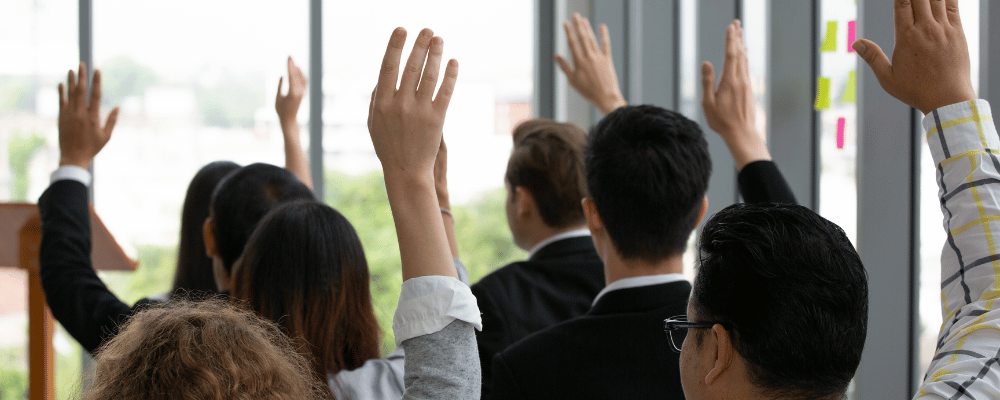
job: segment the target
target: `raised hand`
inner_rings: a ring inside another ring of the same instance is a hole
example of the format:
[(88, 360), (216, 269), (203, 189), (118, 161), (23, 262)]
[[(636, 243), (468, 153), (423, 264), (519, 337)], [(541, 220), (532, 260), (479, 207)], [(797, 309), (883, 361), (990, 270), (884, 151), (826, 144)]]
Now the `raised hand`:
[(884, 90), (894, 97), (926, 114), (938, 108), (977, 98), (971, 82), (971, 65), (968, 48), (959, 13), (958, 0), (895, 0), (895, 45), (891, 62), (878, 44), (866, 39), (857, 40), (852, 46), (868, 64)]
[(442, 130), (448, 106), (457, 80), (458, 64), (455, 60), (449, 61), (436, 96), (434, 92), (438, 79), (443, 50), (443, 40), (427, 28), (420, 32), (404, 68), (398, 89), (396, 84), (399, 74), (401, 53), (405, 43), (406, 31), (398, 27), (392, 34), (384, 57), (377, 84), (371, 99), (368, 123), (370, 135), (377, 155), (383, 167), (386, 187), (399, 241), (403, 279), (434, 275), (457, 277), (436, 190), (435, 168), (442, 145)]
[(568, 20), (563, 24), (573, 61), (573, 66), (564, 58), (557, 54), (555, 59), (571, 84), (577, 92), (593, 104), (605, 115), (626, 104), (620, 90), (614, 66), (611, 52), (610, 37), (607, 26), (601, 23), (600, 28), (602, 45), (599, 47), (589, 20), (574, 12), (572, 25)]
[(297, 124), (296, 119), (299, 108), (306, 91), (308, 81), (300, 68), (296, 65), (291, 57), (288, 57), (287, 64), (289, 80), (289, 87), (287, 95), (282, 95), (283, 81), (283, 77), (279, 79), (279, 84), (275, 104), (276, 111), (282, 124), (289, 123)]
[(93, 84), (88, 103), (86, 67), (84, 63), (80, 63), (77, 77), (71, 69), (68, 74), (68, 86), (64, 88), (63, 83), (58, 84), (60, 104), (58, 122), (60, 153), (60, 166), (77, 166), (85, 169), (89, 167), (93, 159), (109, 140), (118, 116), (119, 108), (115, 107), (108, 116), (103, 126), (101, 124), (100, 108), (101, 98), (101, 74), (99, 70), (94, 70)]
[(442, 216), (445, 230), (451, 252), (452, 258), (458, 258), (458, 252), (457, 239), (454, 232), (455, 220), (451, 210), (450, 197), (447, 180), (447, 165), (448, 161), (447, 148), (445, 142), (442, 138), (434, 166), (434, 173), (435, 189), (439, 206), (442, 208)]
[(756, 105), (750, 80), (747, 53), (740, 21), (736, 20), (727, 27), (726, 48), (723, 69), (717, 90), (714, 68), (710, 62), (704, 62), (702, 66), (702, 78), (703, 88), (702, 105), (708, 125), (722, 137), (732, 153), (736, 166), (740, 170), (751, 162), (771, 159), (764, 140), (756, 125)]

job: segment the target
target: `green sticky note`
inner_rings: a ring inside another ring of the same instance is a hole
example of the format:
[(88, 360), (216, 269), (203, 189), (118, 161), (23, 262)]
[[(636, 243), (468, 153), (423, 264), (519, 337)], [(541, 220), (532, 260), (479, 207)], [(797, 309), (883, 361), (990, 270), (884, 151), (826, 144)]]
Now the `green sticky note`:
[(856, 103), (857, 96), (856, 79), (856, 69), (849, 72), (848, 80), (843, 94), (841, 98), (840, 102), (846, 104), (852, 104)]
[(837, 52), (837, 41), (838, 21), (828, 21), (827, 24), (827, 32), (823, 43), (821, 48), (821, 52)]
[(817, 91), (817, 97), (815, 103), (815, 110), (825, 110), (830, 108), (831, 106), (830, 90), (831, 82), (829, 78), (820, 77), (818, 80)]

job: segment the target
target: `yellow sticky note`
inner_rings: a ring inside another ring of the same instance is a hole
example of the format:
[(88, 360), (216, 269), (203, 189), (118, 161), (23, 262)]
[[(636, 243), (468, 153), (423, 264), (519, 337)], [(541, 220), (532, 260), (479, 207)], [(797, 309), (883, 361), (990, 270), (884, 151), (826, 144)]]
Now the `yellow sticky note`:
[(841, 98), (840, 102), (846, 104), (851, 104), (856, 103), (857, 94), (856, 81), (856, 69), (849, 72), (848, 80), (843, 94)]
[(837, 52), (837, 41), (838, 21), (828, 21), (827, 24), (827, 32), (824, 41), (820, 50), (822, 52)]
[(815, 110), (825, 110), (831, 108), (830, 88), (831, 82), (829, 78), (820, 77), (818, 80), (817, 91), (817, 97), (815, 103)]

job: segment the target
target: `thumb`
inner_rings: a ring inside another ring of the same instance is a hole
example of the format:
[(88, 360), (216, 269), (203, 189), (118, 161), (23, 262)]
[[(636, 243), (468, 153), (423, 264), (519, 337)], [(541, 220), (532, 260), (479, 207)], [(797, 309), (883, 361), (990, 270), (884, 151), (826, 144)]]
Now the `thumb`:
[(555, 56), (555, 60), (564, 74), (569, 78), (572, 74), (572, 68), (569, 64), (568, 61), (561, 56), (557, 54)]
[(281, 97), (283, 85), (283, 77), (280, 77), (279, 80), (279, 85), (277, 93), (277, 97), (280, 99)]
[(888, 86), (891, 82), (892, 68), (890, 60), (880, 47), (875, 43), (866, 39), (860, 39), (851, 46), (864, 60), (869, 66), (882, 87), (891, 94), (892, 92)]
[(702, 65), (702, 72), (701, 70), (702, 77), (703, 93), (702, 100), (703, 106), (708, 105), (715, 105), (715, 91), (716, 83), (715, 79), (714, 68), (711, 62), (706, 61)]

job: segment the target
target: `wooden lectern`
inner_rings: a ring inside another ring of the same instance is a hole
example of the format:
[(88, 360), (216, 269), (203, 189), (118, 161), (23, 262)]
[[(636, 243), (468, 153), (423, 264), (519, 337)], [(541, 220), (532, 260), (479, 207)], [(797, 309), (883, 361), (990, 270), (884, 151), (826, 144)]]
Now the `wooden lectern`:
[[(18, 267), (27, 271), (28, 281), (27, 295), (28, 299), (29, 392), (28, 399), (54, 400), (54, 354), (52, 345), (53, 327), (53, 317), (48, 309), (40, 281), (39, 268), (39, 258), (41, 235), (41, 223), (37, 206), (33, 204), (15, 203), (0, 203), (0, 266)], [(128, 258), (91, 207), (90, 221), (91, 225), (93, 246), (91, 255), (95, 268), (102, 270), (134, 271), (138, 263)]]

